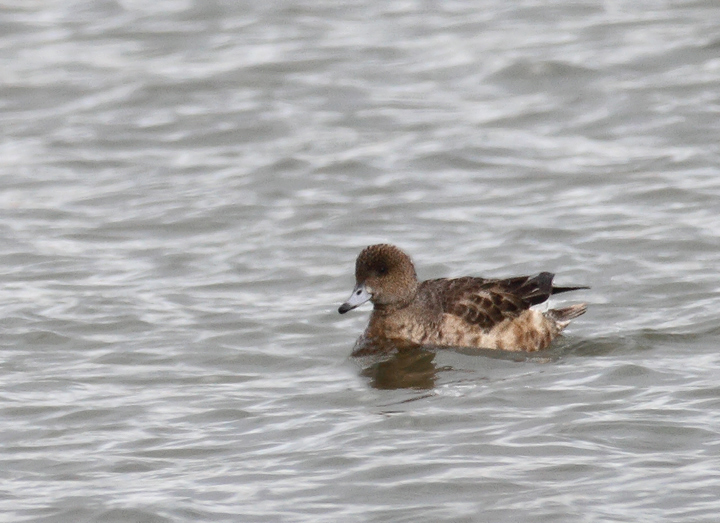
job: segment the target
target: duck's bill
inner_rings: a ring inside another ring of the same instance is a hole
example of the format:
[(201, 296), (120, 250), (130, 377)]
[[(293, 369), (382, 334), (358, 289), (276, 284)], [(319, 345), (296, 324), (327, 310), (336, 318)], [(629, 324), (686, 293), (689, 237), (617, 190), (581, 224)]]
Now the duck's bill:
[(354, 289), (349, 299), (339, 307), (338, 311), (341, 315), (353, 309), (366, 302), (371, 299), (371, 294), (367, 290), (364, 284), (358, 284)]

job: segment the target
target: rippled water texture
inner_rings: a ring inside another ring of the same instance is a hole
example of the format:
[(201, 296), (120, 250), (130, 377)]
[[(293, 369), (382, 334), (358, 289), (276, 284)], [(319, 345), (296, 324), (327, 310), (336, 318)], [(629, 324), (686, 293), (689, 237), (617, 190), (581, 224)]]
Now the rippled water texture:
[[(720, 511), (720, 276), (720, 9), (715, 1), (375, 2), (168, 0), (0, 1), (0, 210), (0, 363), (0, 520), (53, 522), (352, 521), (715, 522)], [(548, 353), (530, 358), (462, 351), (417, 352), (370, 363), (348, 357), (369, 316), (367, 305), (340, 317), (336, 309), (352, 290), (354, 258), (364, 245), (392, 241), (412, 255), (421, 278), (468, 275), (503, 276), (553, 271), (558, 285), (591, 285), (591, 290), (560, 296), (552, 305), (588, 301), (589, 309)]]

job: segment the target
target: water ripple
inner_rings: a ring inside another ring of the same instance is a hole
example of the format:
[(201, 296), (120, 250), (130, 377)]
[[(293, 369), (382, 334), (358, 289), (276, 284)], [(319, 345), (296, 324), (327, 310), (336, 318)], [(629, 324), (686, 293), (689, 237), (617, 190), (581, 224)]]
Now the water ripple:
[[(0, 148), (0, 267), (2, 271), (0, 408), (3, 421), (0, 511), (21, 521), (477, 521), (714, 521), (719, 510), (717, 309), (718, 195), (718, 11), (710, 1), (661, 6), (532, 2), (422, 5), (416, 2), (350, 3), (95, 0), (90, 2), (5, 2), (0, 34), (2, 110), (6, 129)], [(354, 258), (363, 245), (396, 242), (413, 255), (421, 278), (468, 275), (505, 276), (551, 270), (561, 282), (588, 284), (589, 310), (550, 351), (535, 357), (439, 350), (368, 363), (347, 358), (368, 317), (366, 308), (339, 318), (336, 308), (353, 286)]]

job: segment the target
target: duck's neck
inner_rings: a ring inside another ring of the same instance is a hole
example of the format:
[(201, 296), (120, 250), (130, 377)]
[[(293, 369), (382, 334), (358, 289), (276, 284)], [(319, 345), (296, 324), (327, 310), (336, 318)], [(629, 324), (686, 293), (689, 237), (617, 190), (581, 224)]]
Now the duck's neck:
[(389, 315), (407, 308), (412, 304), (415, 298), (417, 292), (415, 289), (411, 294), (402, 300), (395, 301), (390, 303), (374, 303), (374, 313), (381, 316)]

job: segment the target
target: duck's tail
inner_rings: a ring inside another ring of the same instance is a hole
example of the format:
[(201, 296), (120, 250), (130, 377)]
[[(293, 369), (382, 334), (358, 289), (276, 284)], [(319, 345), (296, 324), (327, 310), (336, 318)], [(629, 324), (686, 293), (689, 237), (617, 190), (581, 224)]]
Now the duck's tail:
[(552, 290), (551, 294), (555, 295), (556, 294), (578, 290), (586, 289), (590, 289), (590, 287), (586, 286), (570, 286), (564, 287), (552, 286)]
[(544, 314), (555, 321), (559, 330), (564, 329), (569, 324), (571, 320), (585, 313), (587, 309), (587, 304), (581, 303), (558, 309), (550, 309)]

